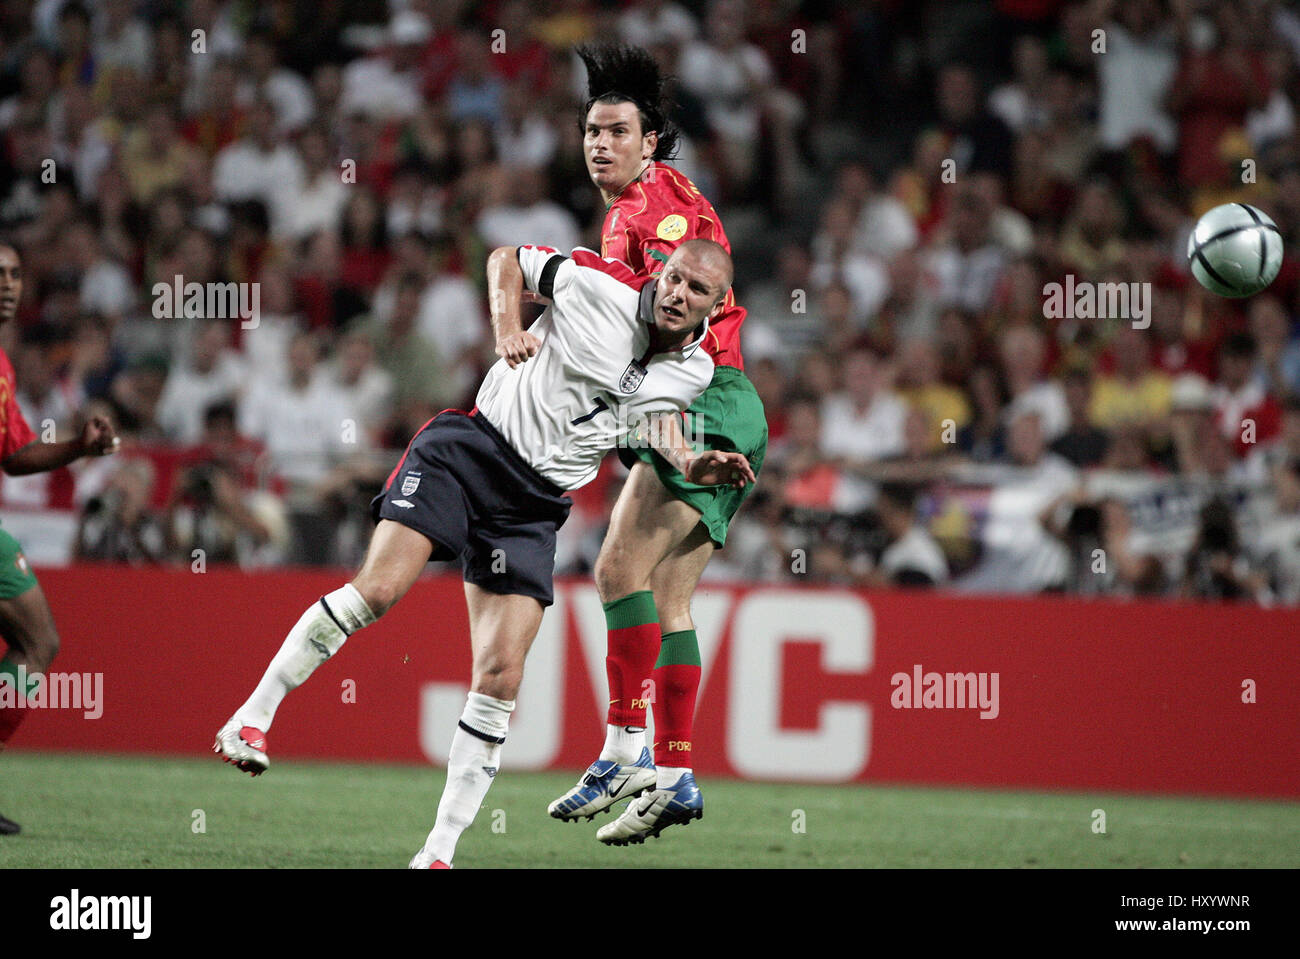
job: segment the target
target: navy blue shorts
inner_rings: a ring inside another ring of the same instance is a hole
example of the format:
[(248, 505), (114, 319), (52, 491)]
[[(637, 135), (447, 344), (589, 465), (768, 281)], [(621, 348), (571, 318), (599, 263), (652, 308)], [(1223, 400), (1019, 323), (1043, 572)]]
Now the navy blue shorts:
[(493, 593), (532, 596), (546, 606), (552, 605), (556, 532), (567, 518), (571, 503), (560, 488), (541, 477), (480, 414), (451, 410), (439, 414), (415, 435), (384, 489), (370, 504), (373, 518), (396, 521), (426, 536), (434, 545), (431, 561), (462, 559), (463, 579)]

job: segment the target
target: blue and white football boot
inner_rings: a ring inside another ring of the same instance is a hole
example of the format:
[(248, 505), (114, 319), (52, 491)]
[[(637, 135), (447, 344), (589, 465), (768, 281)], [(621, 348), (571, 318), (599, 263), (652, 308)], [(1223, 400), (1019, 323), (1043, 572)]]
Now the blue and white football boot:
[(592, 764), (573, 788), (548, 806), (548, 812), (554, 818), (575, 822), (584, 817), (589, 820), (618, 801), (641, 795), (645, 790), (654, 786), (656, 781), (656, 771), (650, 749), (643, 747), (641, 754), (634, 764), (622, 764), (609, 760), (598, 760)]
[(602, 843), (619, 846), (643, 843), (647, 837), (658, 837), (661, 832), (670, 826), (680, 824), (685, 825), (703, 816), (703, 798), (691, 772), (686, 772), (671, 788), (651, 790), (639, 799), (631, 803), (617, 819), (598, 830), (597, 837)]

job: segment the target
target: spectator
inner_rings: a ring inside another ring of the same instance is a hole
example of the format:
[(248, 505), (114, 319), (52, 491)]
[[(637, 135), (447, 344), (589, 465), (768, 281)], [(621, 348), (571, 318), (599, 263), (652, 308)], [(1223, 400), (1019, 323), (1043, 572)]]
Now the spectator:
[(1066, 431), (1050, 444), (1050, 450), (1078, 468), (1095, 467), (1101, 463), (1109, 445), (1108, 434), (1093, 421), (1090, 411), (1094, 401), (1094, 388), (1090, 371), (1086, 366), (1076, 366), (1067, 370), (1063, 378), (1063, 388), (1069, 415), (1069, 425)]
[(882, 487), (876, 503), (877, 512), (889, 543), (880, 556), (879, 562), (867, 582), (873, 586), (928, 587), (945, 584), (949, 577), (947, 561), (939, 544), (918, 521), (916, 507), (917, 491), (911, 487), (899, 484), (887, 484)]
[(192, 160), (193, 148), (180, 136), (173, 107), (165, 103), (156, 101), (148, 110), (144, 124), (129, 131), (122, 149), (122, 164), (130, 185), (132, 197), (137, 203), (147, 205), (160, 192), (180, 186), (184, 181), (188, 167)]
[(837, 180), (836, 194), (851, 201), (858, 212), (853, 246), (861, 252), (890, 264), (898, 254), (916, 247), (920, 238), (918, 229), (905, 205), (895, 197), (883, 191), (877, 178), (866, 164), (851, 162), (841, 167)]
[(1196, 538), (1187, 556), (1182, 584), (1182, 595), (1186, 598), (1237, 601), (1253, 600), (1266, 590), (1266, 577), (1254, 568), (1241, 549), (1237, 527), (1230, 504), (1220, 498), (1214, 498), (1201, 509)]
[(820, 228), (811, 243), (814, 260), (812, 279), (817, 289), (823, 289), (838, 281), (851, 292), (855, 319), (863, 321), (875, 316), (889, 295), (889, 275), (882, 261), (855, 248), (856, 209), (849, 198), (836, 196), (824, 207)]
[(272, 35), (263, 31), (254, 31), (247, 38), (245, 48), (247, 72), (239, 86), (238, 98), (245, 107), (263, 99), (274, 108), (276, 132), (283, 136), (288, 136), (303, 128), (313, 117), (315, 109), (309, 84), (297, 73), (280, 65)]
[(1074, 487), (1077, 477), (1072, 467), (1046, 449), (1040, 414), (1027, 410), (1017, 414), (1008, 425), (1007, 444), (1011, 465), (1018, 468), (992, 489), (982, 540), (983, 556), (975, 568), (956, 583), (961, 590), (983, 592), (1036, 593), (1065, 587), (1071, 567), (1066, 549), (1046, 528), (1043, 515), (1061, 494)]
[(490, 128), (498, 127), (503, 118), (503, 103), (505, 96), (505, 85), (502, 79), (493, 69), (491, 51), (480, 35), (465, 30), (458, 36), (457, 71), (448, 85), (446, 100), (450, 119), (455, 123), (477, 120), (483, 122)]
[(1115, 190), (1109, 182), (1097, 178), (1084, 186), (1064, 227), (1059, 246), (1059, 255), (1066, 270), (1080, 274), (1080, 278), (1097, 276), (1103, 272), (1124, 264), (1129, 256), (1121, 235), (1124, 227), (1124, 214)]
[(1248, 308), (1250, 330), (1258, 345), (1258, 360), (1252, 377), (1267, 392), (1276, 397), (1283, 397), (1291, 393), (1300, 392), (1300, 339), (1290, 338), (1290, 319), (1281, 301), (1270, 293), (1263, 293), (1251, 298)]
[(236, 62), (229, 58), (218, 58), (207, 72), (200, 86), (196, 86), (188, 98), (188, 119), (184, 127), (185, 138), (210, 158), (234, 144), (242, 134), (246, 120), (246, 106), (242, 104), (238, 95), (238, 73)]
[(765, 466), (778, 474), (784, 484), (782, 502), (791, 508), (829, 512), (843, 504), (840, 495), (840, 471), (826, 458), (821, 449), (821, 442), (824, 434), (818, 397), (797, 393), (787, 401), (787, 428), (780, 440), (774, 443)]
[(248, 561), (256, 550), (272, 541), (271, 528), (250, 510), (244, 501), (236, 481), (227, 468), (215, 461), (187, 468), (180, 476), (168, 506), (168, 525), (174, 560), (188, 564), (201, 559), (204, 563), (254, 565)]
[(102, 16), (96, 21), (92, 49), (95, 63), (106, 70), (122, 66), (144, 74), (151, 66), (151, 38), (149, 29), (134, 15), (132, 0), (105, 0), (101, 10)]
[(991, 224), (994, 211), (983, 193), (969, 185), (957, 187), (950, 212), (945, 222), (947, 239), (929, 248), (925, 267), (932, 278), (941, 302), (977, 313), (985, 311), (992, 302), (993, 295), (1006, 264), (1006, 251), (996, 245), (991, 234)]
[(625, 43), (650, 48), (666, 42), (679, 47), (694, 42), (698, 33), (698, 25), (694, 17), (681, 6), (668, 0), (647, 0), (641, 3), (632, 5), (623, 10), (618, 19), (618, 30)]
[(393, 16), (389, 24), (387, 48), (349, 63), (342, 73), (339, 106), (344, 114), (361, 112), (384, 118), (410, 118), (419, 109), (420, 101), (422, 50), (433, 34), (428, 19), (415, 11), (403, 10)]
[(59, 108), (59, 99), (55, 63), (49, 51), (42, 46), (33, 44), (23, 53), (19, 76), (19, 90), (0, 102), (0, 130), (10, 130), (20, 121), (44, 125), (56, 116)]
[(515, 80), (505, 91), (501, 118), (494, 130), (496, 152), (506, 166), (516, 168), (545, 169), (555, 157), (560, 138), (554, 124), (548, 117), (537, 97), (537, 90), (522, 80)]
[[(1106, 595), (1128, 597), (1139, 595), (1157, 595), (1165, 589), (1166, 579), (1162, 565), (1157, 557), (1135, 550), (1132, 545), (1132, 524), (1127, 507), (1117, 498), (1107, 498), (1097, 501), (1089, 500), (1078, 488), (1063, 495), (1045, 511), (1045, 523), (1052, 532), (1062, 540), (1071, 556), (1073, 567), (1069, 591), (1085, 596)], [(1063, 527), (1056, 518), (1064, 510), (1069, 516)]]
[(247, 109), (247, 133), (237, 141), (221, 150), (216, 157), (212, 174), (216, 197), (225, 202), (259, 200), (270, 214), (272, 232), (277, 238), (291, 235), (295, 217), (289, 203), (298, 196), (304, 177), (302, 161), (294, 149), (282, 141), (276, 131), (274, 110), (266, 100), (256, 100)]
[(940, 68), (936, 85), (936, 96), (941, 130), (950, 140), (957, 175), (989, 171), (1005, 177), (1011, 173), (1012, 133), (999, 117), (988, 112), (983, 103), (978, 80), (973, 70), (965, 64), (955, 63)]
[(371, 187), (358, 184), (350, 190), (343, 213), (343, 223), (341, 232), (342, 254), (340, 278), (343, 283), (365, 293), (372, 292), (391, 262), (391, 255), (387, 243), (387, 232), (379, 197)]
[(1251, 560), (1267, 575), (1269, 591), (1278, 602), (1291, 606), (1300, 605), (1300, 474), (1296, 460), (1274, 471), (1271, 478), (1274, 485), (1274, 502), (1261, 527), (1258, 540), (1251, 544)]
[(113, 345), (110, 326), (103, 318), (92, 314), (83, 316), (78, 320), (73, 333), (72, 353), (64, 379), (63, 389), (71, 395), (92, 399), (103, 399), (108, 397), (113, 379), (125, 368), (126, 360), (121, 350)]
[(1026, 325), (1007, 329), (1001, 336), (1000, 348), (1002, 370), (1011, 398), (1006, 414), (1008, 421), (1023, 412), (1033, 411), (1039, 415), (1039, 426), (1046, 441), (1050, 443), (1062, 435), (1068, 427), (1069, 414), (1063, 390), (1059, 382), (1043, 376), (1046, 347), (1044, 336), (1037, 330)]
[(705, 19), (705, 39), (687, 45), (682, 52), (679, 69), (684, 87), (704, 103), (708, 124), (717, 141), (729, 187), (723, 191), (731, 199), (748, 196), (757, 167), (760, 129), (767, 92), (775, 86), (774, 70), (760, 48), (746, 42), (745, 6), (735, 0), (712, 0)]
[(1212, 394), (1219, 426), (1224, 436), (1233, 441), (1240, 455), (1244, 455), (1256, 443), (1266, 442), (1276, 436), (1280, 427), (1281, 409), (1277, 402), (1252, 375), (1257, 363), (1258, 353), (1257, 343), (1253, 335), (1243, 332), (1230, 335), (1224, 341), (1219, 358), (1219, 377)]
[(306, 324), (297, 306), (294, 286), (286, 263), (270, 263), (263, 271), (260, 280), (260, 310), (256, 327), (243, 331), (242, 348), (243, 359), (247, 367), (247, 379), (249, 383), (282, 383), (287, 377), (289, 348), (295, 336), (306, 328)]
[(393, 377), (376, 364), (374, 344), (364, 330), (357, 328), (340, 337), (337, 349), (337, 357), (327, 368), (327, 381), (337, 393), (344, 406), (352, 411), (358, 427), (358, 446), (363, 449), (377, 447), (386, 433), (387, 420), (392, 408), (394, 386)]
[(1279, 433), (1273, 440), (1261, 443), (1248, 453), (1244, 465), (1243, 475), (1249, 482), (1260, 485), (1266, 485), (1274, 480), (1279, 471), (1292, 470), (1300, 467), (1300, 394), (1290, 394), (1282, 405), (1281, 423)]
[[(792, 365), (802, 353), (823, 338), (827, 322), (821, 308), (824, 298), (815, 294), (812, 273), (812, 261), (807, 249), (799, 243), (787, 243), (776, 253), (774, 273), (742, 289), (738, 299), (748, 312), (743, 336), (754, 337), (758, 329), (767, 333), (763, 341), (771, 344), (771, 353), (778, 361)], [(746, 340), (745, 354), (753, 352)]]
[(105, 316), (120, 318), (128, 313), (134, 305), (135, 293), (131, 276), (123, 266), (104, 255), (98, 233), (90, 222), (82, 220), (71, 223), (62, 232), (61, 261), (78, 272), (80, 276), (80, 305), (84, 311)]
[(66, 432), (83, 399), (74, 386), (70, 389), (58, 380), (46, 349), (41, 345), (30, 343), (20, 347), (14, 357), (15, 379), (19, 385), (15, 398), (25, 420), (41, 435), (53, 440), (54, 432), (48, 427), (60, 427)]
[(579, 244), (579, 226), (570, 213), (558, 204), (548, 199), (545, 175), (541, 169), (523, 168), (506, 171), (506, 177), (509, 183), (509, 194), (505, 203), (485, 208), (477, 222), (477, 231), (488, 248), (522, 245), (526, 243), (542, 244), (563, 251), (569, 251)]
[[(265, 446), (271, 474), (285, 489), (284, 507), (291, 532), (290, 561), (319, 564), (329, 561), (334, 532), (323, 501), (315, 492), (318, 485), (356, 447), (348, 441), (357, 437), (353, 410), (347, 407), (319, 370), (321, 346), (317, 334), (301, 333), (290, 346), (288, 375), (283, 385), (256, 384), (239, 406), (239, 432)], [(200, 515), (221, 517), (217, 542), (224, 556), (238, 557), (238, 531), (247, 525), (236, 515), (242, 506), (226, 470), (199, 471), (191, 496)], [(255, 531), (262, 542), (269, 536), (269, 530)]]
[(1027, 127), (1042, 127), (1047, 121), (1046, 92), (1049, 62), (1046, 45), (1039, 37), (1028, 34), (1016, 37), (1013, 46), (1014, 79), (993, 90), (988, 99), (988, 110), (1008, 127), (1018, 133)]
[(967, 398), (962, 391), (940, 380), (939, 356), (932, 342), (922, 339), (909, 339), (901, 344), (898, 355), (900, 394), (908, 405), (922, 414), (924, 448), (932, 452), (956, 443), (958, 431), (969, 424), (972, 414)]
[(165, 442), (166, 434), (155, 418), (168, 376), (166, 360), (156, 355), (143, 355), (131, 361), (124, 370), (113, 379), (109, 398), (112, 408), (112, 419), (118, 426), (118, 432), (126, 441), (133, 440), (144, 444)]
[(1249, 112), (1266, 104), (1270, 94), (1270, 80), (1262, 57), (1253, 46), (1246, 31), (1250, 19), (1243, 5), (1235, 0), (1221, 0), (1210, 8), (1214, 28), (1202, 34), (1193, 24), (1193, 37), (1210, 36), (1208, 44), (1190, 44), (1185, 47), (1178, 71), (1170, 85), (1167, 101), (1170, 112), (1178, 118), (1178, 151), (1180, 180), (1191, 187), (1198, 187), (1218, 180), (1217, 146), (1227, 130), (1242, 127)]
[(399, 279), (395, 293), (392, 315), (385, 321), (375, 318), (370, 321), (367, 331), (375, 346), (375, 352), (380, 366), (392, 376), (395, 404), (406, 410), (428, 410), (430, 417), (439, 410), (454, 406), (460, 398), (456, 391), (458, 383), (448, 375), (438, 346), (428, 340), (417, 325), (424, 288), (423, 279), (417, 274), (407, 274)]
[(186, 361), (174, 367), (168, 375), (166, 386), (159, 401), (157, 417), (159, 424), (173, 442), (186, 445), (198, 442), (203, 429), (203, 413), (212, 403), (237, 397), (247, 384), (247, 371), (244, 363), (230, 345), (230, 320), (210, 319), (201, 321)]
[(903, 426), (907, 407), (891, 387), (892, 369), (871, 350), (856, 349), (844, 358), (841, 391), (824, 399), (821, 412), (822, 423), (820, 449), (826, 457), (856, 464), (873, 462), (897, 455), (903, 451)]
[(347, 197), (347, 186), (343, 183), (342, 168), (333, 155), (326, 130), (320, 125), (308, 127), (301, 135), (299, 143), (303, 166), (303, 175), (290, 206), (290, 235), (297, 239), (305, 238), (321, 230), (337, 230), (341, 223), (341, 216)]
[(1003, 414), (1003, 389), (997, 371), (989, 366), (980, 366), (971, 371), (969, 382), (972, 410), (972, 421), (958, 432), (958, 449), (977, 462), (988, 462), (1003, 459), (1005, 448), (1005, 430)]
[(1171, 154), (1175, 147), (1177, 131), (1174, 121), (1164, 109), (1164, 99), (1171, 86), (1178, 65), (1175, 43), (1175, 30), (1186, 30), (1187, 24), (1181, 20), (1173, 24), (1162, 22), (1157, 0), (1131, 0), (1114, 5), (1117, 18), (1104, 24), (1106, 54), (1095, 58), (1098, 86), (1099, 136), (1104, 150), (1123, 151), (1136, 139), (1149, 140), (1162, 154)]
[(1119, 328), (1113, 342), (1114, 373), (1098, 377), (1093, 389), (1090, 410), (1091, 422), (1105, 431), (1129, 424), (1145, 426), (1168, 415), (1171, 409), (1172, 379), (1161, 370), (1153, 369), (1150, 360), (1150, 339), (1146, 332), (1135, 329), (1129, 324)]
[(79, 519), (73, 555), (78, 562), (104, 562), (134, 565), (155, 565), (165, 562), (168, 552), (167, 531), (162, 521), (149, 506), (154, 484), (154, 468), (148, 458), (129, 458), (120, 463), (103, 491), (88, 500)]

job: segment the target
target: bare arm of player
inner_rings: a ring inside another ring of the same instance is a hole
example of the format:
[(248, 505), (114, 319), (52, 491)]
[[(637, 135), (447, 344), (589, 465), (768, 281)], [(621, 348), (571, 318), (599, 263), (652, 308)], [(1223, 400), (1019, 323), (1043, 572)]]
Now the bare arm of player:
[(91, 418), (84, 426), (80, 437), (56, 443), (33, 442), (13, 452), (0, 463), (0, 467), (8, 475), (24, 475), (56, 469), (84, 456), (95, 455), (108, 455), (119, 449), (120, 441), (115, 435), (112, 426), (106, 419), (97, 416)]
[(756, 477), (746, 457), (742, 453), (717, 450), (707, 450), (696, 454), (687, 443), (681, 428), (679, 414), (661, 414), (653, 417), (650, 432), (650, 446), (691, 482), (700, 485), (731, 485), (742, 490), (747, 484), (756, 482)]
[(516, 247), (502, 247), (494, 250), (488, 259), (486, 272), (489, 289), (490, 316), (495, 339), (495, 353), (506, 360), (512, 369), (535, 354), (540, 346), (540, 341), (522, 328), (520, 311), (521, 297), (524, 291), (522, 270), (519, 264)]

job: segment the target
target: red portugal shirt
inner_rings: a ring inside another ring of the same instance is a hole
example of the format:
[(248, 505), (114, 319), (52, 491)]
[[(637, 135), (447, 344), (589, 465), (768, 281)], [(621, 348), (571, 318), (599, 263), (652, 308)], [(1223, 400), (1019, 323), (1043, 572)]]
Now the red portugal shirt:
[[(730, 252), (730, 245), (716, 211), (689, 179), (672, 167), (660, 162), (652, 162), (638, 180), (628, 185), (609, 205), (602, 229), (602, 256), (616, 258), (628, 264), (635, 273), (657, 275), (677, 245), (689, 239), (700, 238), (716, 241)], [(737, 305), (733, 293), (728, 291), (722, 311), (712, 319), (702, 348), (713, 357), (715, 364), (744, 369), (740, 346), (740, 329), (747, 312)]]
[(16, 400), (16, 386), (14, 370), (6, 354), (0, 349), (0, 461), (35, 440), (36, 436), (24, 418)]

